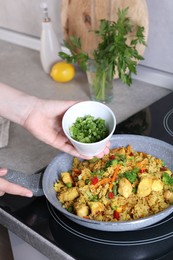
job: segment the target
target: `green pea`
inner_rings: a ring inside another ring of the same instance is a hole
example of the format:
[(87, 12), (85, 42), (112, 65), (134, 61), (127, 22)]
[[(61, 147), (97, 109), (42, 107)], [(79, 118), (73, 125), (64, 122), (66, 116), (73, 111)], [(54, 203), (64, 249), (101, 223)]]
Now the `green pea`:
[(69, 188), (73, 187), (72, 186), (72, 183), (68, 182), (67, 184), (66, 182), (66, 186)]

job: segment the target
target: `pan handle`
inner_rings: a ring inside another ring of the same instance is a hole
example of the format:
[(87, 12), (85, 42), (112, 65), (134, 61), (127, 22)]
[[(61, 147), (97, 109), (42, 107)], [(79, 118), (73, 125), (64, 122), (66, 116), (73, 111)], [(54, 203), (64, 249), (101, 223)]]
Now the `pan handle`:
[(42, 182), (43, 172), (45, 171), (40, 171), (34, 174), (28, 174), (13, 170), (9, 169), (6, 175), (2, 177), (12, 183), (14, 183), (24, 187), (32, 191), (34, 196), (43, 196), (44, 194), (42, 186)]

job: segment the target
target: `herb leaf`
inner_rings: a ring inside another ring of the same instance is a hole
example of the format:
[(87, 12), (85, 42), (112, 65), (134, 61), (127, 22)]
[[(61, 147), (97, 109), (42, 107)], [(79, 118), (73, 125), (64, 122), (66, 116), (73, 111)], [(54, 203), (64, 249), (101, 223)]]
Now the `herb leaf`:
[[(132, 73), (136, 75), (136, 68), (138, 61), (145, 59), (138, 53), (137, 48), (136, 48), (138, 44), (146, 45), (144, 34), (144, 27), (140, 26), (136, 26), (136, 31), (132, 40), (127, 44), (128, 35), (133, 32), (134, 26), (131, 21), (127, 16), (128, 11), (128, 7), (121, 10), (119, 8), (117, 13), (118, 17), (117, 22), (113, 21), (109, 21), (105, 19), (100, 20), (100, 24), (99, 29), (94, 31), (95, 34), (100, 37), (100, 42), (97, 47), (92, 53), (92, 59), (96, 61), (97, 75), (104, 75), (108, 70), (109, 72), (110, 79), (113, 79), (117, 70), (118, 75), (122, 82), (130, 86), (132, 83)], [(81, 40), (75, 36), (70, 36), (70, 42), (64, 41), (64, 45), (71, 51), (71, 56), (63, 52), (59, 52), (59, 56), (64, 59), (68, 62), (73, 63), (78, 63), (83, 71), (87, 71), (87, 66), (88, 60), (91, 59), (88, 54), (83, 51), (82, 48)]]

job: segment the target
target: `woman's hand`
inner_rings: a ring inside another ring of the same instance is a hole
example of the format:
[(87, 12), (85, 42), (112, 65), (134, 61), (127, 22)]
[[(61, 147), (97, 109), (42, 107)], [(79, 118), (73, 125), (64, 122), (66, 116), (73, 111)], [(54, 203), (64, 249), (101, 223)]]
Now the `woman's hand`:
[[(18, 124), (19, 124), (25, 128), (38, 139), (60, 150), (70, 154), (73, 156), (80, 157), (86, 159), (90, 159), (93, 157), (86, 157), (79, 154), (69, 141), (65, 135), (62, 129), (62, 118), (67, 109), (76, 103), (76, 101), (69, 101), (47, 100), (40, 99), (34, 96), (27, 95), (27, 94), (13, 88), (2, 83), (0, 83), (0, 115)], [(30, 197), (32, 197), (32, 192), (29, 190), (16, 184), (11, 183), (6, 180), (2, 178), (7, 172), (7, 170), (0, 168), (0, 197), (6, 193)], [(109, 153), (109, 149), (110, 143), (108, 143), (103, 152), (97, 155), (97, 157), (103, 157), (103, 155)]]
[[(74, 147), (73, 147), (64, 134), (62, 128), (62, 118), (64, 114), (68, 108), (76, 103), (76, 101), (64, 101), (52, 100), (40, 99), (34, 96), (31, 96), (18, 90), (4, 84), (0, 82), (0, 115), (26, 128), (30, 132), (37, 138), (42, 141), (60, 150), (70, 154), (74, 156), (81, 157), (85, 159), (91, 159), (91, 157), (85, 157), (79, 154)], [(102, 153), (98, 154), (98, 157), (101, 157), (109, 152), (109, 142)]]
[[(37, 99), (37, 100), (29, 114), (27, 116), (23, 123), (23, 126), (38, 139), (60, 150), (70, 154), (73, 156), (80, 157), (87, 159), (91, 159), (93, 157), (85, 157), (78, 153), (69, 141), (65, 135), (62, 129), (62, 118), (67, 109), (76, 103), (75, 101), (65, 101), (45, 100)], [(97, 155), (97, 157), (103, 157), (103, 155), (109, 153), (109, 147), (110, 143), (108, 143), (103, 152)]]
[(0, 196), (2, 196), (6, 193), (16, 195), (24, 196), (28, 197), (32, 197), (33, 196), (32, 191), (29, 190), (16, 184), (11, 183), (3, 178), (2, 177), (6, 175), (7, 171), (8, 170), (4, 168), (0, 168)]

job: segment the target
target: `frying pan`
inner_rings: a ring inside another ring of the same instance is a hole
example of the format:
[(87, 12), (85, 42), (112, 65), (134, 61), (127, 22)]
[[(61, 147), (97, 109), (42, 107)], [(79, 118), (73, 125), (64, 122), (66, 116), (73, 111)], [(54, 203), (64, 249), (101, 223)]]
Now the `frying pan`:
[[(153, 224), (163, 219), (173, 212), (173, 206), (171, 206), (165, 210), (152, 216), (132, 221), (110, 222), (101, 222), (92, 220), (84, 219), (73, 214), (62, 208), (61, 204), (56, 197), (56, 193), (53, 188), (53, 185), (59, 177), (61, 172), (67, 171), (71, 169), (72, 162), (73, 158), (71, 155), (65, 153), (61, 153), (54, 158), (47, 167), (43, 175), (39, 174), (30, 175), (25, 177), (25, 175), (18, 172), (9, 171), (5, 178), (12, 182), (19, 184), (32, 190), (35, 196), (40, 196), (44, 194), (50, 203), (58, 210), (62, 213), (68, 218), (77, 223), (83, 226), (97, 230), (108, 231), (130, 231), (142, 228)], [(143, 152), (148, 153), (163, 160), (168, 168), (173, 172), (173, 146), (163, 141), (153, 138), (144, 136), (134, 135), (127, 135), (122, 134), (118, 135), (114, 135), (111, 139), (111, 148), (126, 146), (130, 144), (134, 150)]]

